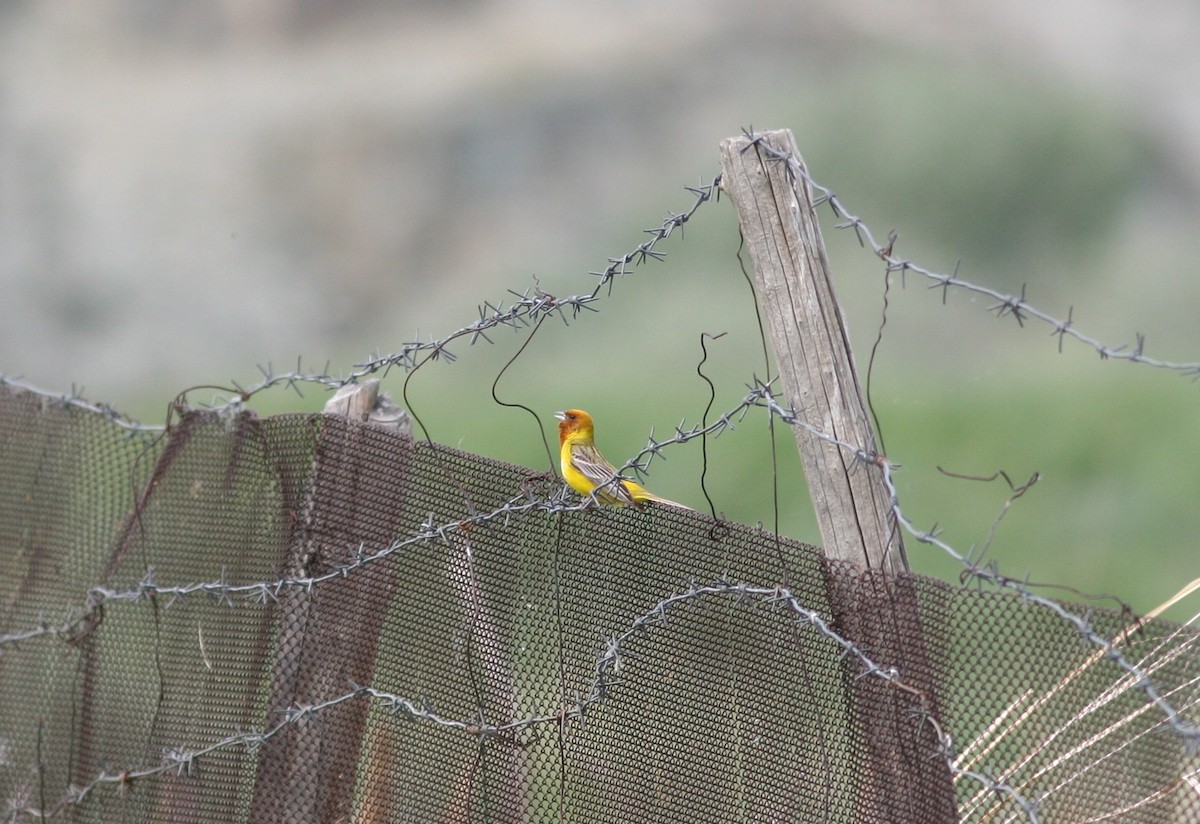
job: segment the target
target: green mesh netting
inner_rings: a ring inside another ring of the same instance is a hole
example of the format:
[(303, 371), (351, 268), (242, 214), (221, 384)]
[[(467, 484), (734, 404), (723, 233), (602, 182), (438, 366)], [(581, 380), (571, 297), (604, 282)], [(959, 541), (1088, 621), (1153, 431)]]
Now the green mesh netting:
[[(1059, 617), (1020, 598), (966, 590), (915, 575), (890, 579), (830, 563), (814, 548), (755, 529), (666, 508), (568, 510), (544, 504), (553, 485), (527, 470), (330, 416), (188, 413), (161, 440), (130, 433), (103, 415), (0, 385), (0, 809), (8, 821), (165, 822), (914, 822), (1031, 820), (1153, 822), (1200, 821), (1196, 759), (1124, 673)], [(1153, 621), (1122, 642), (1176, 708), (1193, 707), (1199, 670), (1194, 633)], [(1130, 624), (1121, 614), (1090, 612), (1091, 623), (1113, 636)]]

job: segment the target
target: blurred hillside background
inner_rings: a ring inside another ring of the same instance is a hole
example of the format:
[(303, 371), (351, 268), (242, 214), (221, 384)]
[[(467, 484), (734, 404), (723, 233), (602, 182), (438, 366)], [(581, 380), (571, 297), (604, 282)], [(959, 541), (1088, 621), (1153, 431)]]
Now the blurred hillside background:
[[(560, 296), (592, 290), (592, 272), (645, 239), (643, 231), (693, 203), (683, 186), (706, 184), (719, 172), (718, 142), (744, 128), (792, 128), (812, 173), (877, 232), (899, 231), (897, 254), (991, 287), (1019, 293), (1113, 346), (1147, 333), (1146, 354), (1173, 361), (1200, 361), (1200, 274), (1192, 246), (1200, 216), (1200, 7), (1182, 0), (1144, 7), (1122, 0), (950, 2), (548, 2), (536, 0), (397, 4), (368, 0), (106, 0), (54, 3), (0, 2), (0, 371), (58, 392), (76, 388), (145, 422), (162, 422), (169, 399), (189, 385), (255, 381), (258, 363), (344, 371), (374, 350), (386, 353), (415, 338), (441, 337), (476, 320), (478, 304), (537, 286)], [(895, 279), (871, 391), (907, 513), (965, 551), (985, 541), (1008, 488), (948, 478), (937, 471), (1043, 479), (1006, 516), (988, 553), (1007, 574), (1118, 595), (1143, 612), (1199, 574), (1200, 387), (1183, 376), (1100, 359), (1088, 349), (988, 312), (986, 301), (931, 290), (911, 275), (904, 290)], [(615, 460), (703, 413), (709, 389), (696, 374), (702, 332), (729, 334), (709, 345), (717, 412), (733, 406), (763, 362), (752, 300), (738, 267), (736, 217), (728, 202), (704, 205), (684, 232), (660, 244), (668, 259), (643, 266), (569, 328), (548, 323), (497, 386), (499, 396), (535, 408), (553, 439), (551, 411), (577, 405), (596, 415), (600, 445)], [(492, 346), (454, 347), (458, 362), (429, 364), (410, 381), (407, 397), (434, 440), (543, 470), (549, 461), (530, 416), (492, 402), (491, 382), (525, 337), (502, 330)], [(738, 521), (773, 523), (771, 454), (762, 416), (710, 445), (708, 486), (719, 510)], [(864, 371), (883, 307), (883, 266), (830, 220), (824, 230), (861, 367)], [(790, 432), (778, 440), (782, 532), (818, 543)], [(650, 488), (703, 509), (698, 443), (652, 466)], [(315, 388), (254, 403), (263, 412), (320, 409), (327, 397)], [(914, 569), (953, 579), (954, 564), (910, 540)], [(385, 385), (398, 400), (403, 375), (391, 374)]]

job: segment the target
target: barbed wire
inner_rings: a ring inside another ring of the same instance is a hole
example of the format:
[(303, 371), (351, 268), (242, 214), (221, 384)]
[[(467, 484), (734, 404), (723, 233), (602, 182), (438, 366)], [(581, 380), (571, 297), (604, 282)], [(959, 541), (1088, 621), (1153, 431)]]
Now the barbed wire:
[[(596, 311), (595, 303), (606, 286), (610, 293), (615, 280), (650, 260), (661, 261), (667, 256), (656, 246), (682, 228), (704, 204), (718, 196), (720, 174), (706, 185), (684, 188), (694, 196), (691, 205), (680, 213), (670, 212), (660, 225), (643, 230), (651, 237), (620, 255), (609, 258), (605, 268), (588, 273), (598, 279), (591, 293), (558, 297), (536, 286), (520, 291), (508, 290), (513, 300), (485, 301), (476, 307), (477, 319), (441, 337), (407, 342), (391, 355), (372, 354), (344, 374), (332, 374), (327, 364), (323, 371), (306, 371), (298, 360), (295, 370), (278, 371), (269, 363), (258, 367), (262, 377), (258, 382), (244, 386), (231, 380), (234, 397), (214, 399), (207, 408), (238, 410), (247, 399), (267, 389), (313, 384), (333, 390), (396, 367), (409, 371), (425, 361), (454, 361), (457, 357), (449, 347), (465, 339), (471, 347), (481, 339), (493, 343), (488, 333), (505, 326), (516, 331), (533, 326), (545, 317), (557, 315), (566, 326), (585, 311)], [(1063, 339), (1068, 336), (1096, 351), (1102, 359), (1123, 360), (1182, 374), (1200, 380), (1200, 362), (1172, 362), (1145, 355), (1146, 334), (1135, 332), (1135, 344), (1110, 345), (1081, 331), (1075, 324), (1073, 305), (1063, 319), (1032, 304), (1026, 298), (1027, 285), (1023, 284), (1018, 296), (966, 280), (955, 273), (943, 274), (893, 254), (896, 235), (890, 232), (887, 244), (881, 243), (867, 223), (848, 209), (836, 193), (813, 178), (795, 158), (767, 144), (760, 135), (747, 130), (746, 137), (771, 160), (787, 164), (790, 174), (808, 184), (818, 195), (813, 204), (818, 207), (826, 202), (839, 221), (834, 228), (854, 231), (861, 245), (883, 260), (889, 273), (899, 272), (903, 284), (909, 271), (932, 281), (930, 288), (942, 288), (944, 303), (946, 292), (952, 288), (992, 299), (987, 309), (999, 317), (1012, 316), (1022, 328), (1028, 318), (1050, 326), (1061, 353)]]
[(520, 291), (508, 289), (509, 298), (496, 301), (486, 300), (476, 307), (477, 319), (439, 338), (406, 342), (393, 354), (374, 353), (343, 374), (332, 375), (328, 366), (321, 372), (305, 371), (298, 360), (295, 370), (277, 372), (270, 363), (258, 367), (262, 377), (257, 382), (243, 386), (233, 381), (234, 397), (214, 400), (207, 408), (238, 408), (251, 397), (265, 390), (282, 387), (298, 390), (300, 384), (313, 384), (334, 390), (379, 373), (385, 375), (395, 367), (409, 372), (425, 361), (454, 361), (457, 357), (449, 347), (464, 340), (471, 347), (481, 340), (494, 343), (488, 333), (504, 327), (517, 331), (532, 327), (545, 318), (556, 316), (567, 326), (585, 311), (597, 311), (594, 306), (605, 289), (611, 292), (616, 280), (632, 273), (633, 269), (651, 261), (663, 261), (667, 255), (657, 247), (686, 224), (702, 206), (717, 196), (719, 179), (719, 175), (708, 184), (684, 187), (693, 197), (691, 204), (681, 212), (669, 212), (660, 224), (642, 231), (650, 237), (623, 253), (609, 258), (606, 267), (588, 274), (598, 279), (591, 292), (558, 297), (535, 285)]
[[(903, 510), (893, 474), (894, 466), (886, 457), (820, 433), (815, 433), (821, 439), (847, 450), (862, 468), (879, 470), (890, 499), (890, 510), (902, 528), (919, 542), (937, 547), (961, 565), (965, 578), (989, 583), (1001, 589), (1013, 591), (1026, 601), (1049, 610), (1074, 628), (1080, 636), (1128, 673), (1150, 702), (1160, 710), (1169, 724), (1189, 748), (1200, 748), (1200, 726), (1185, 719), (1160, 693), (1147, 672), (1126, 657), (1113, 641), (1096, 630), (1088, 618), (1070, 611), (1058, 601), (1038, 594), (1025, 582), (1002, 574), (995, 563), (980, 565), (940, 537), (936, 525), (924, 530), (918, 528)], [(781, 405), (765, 386), (761, 396), (761, 404), (782, 421), (792, 426), (799, 425), (810, 433), (813, 428), (799, 419), (795, 411)]]
[(86, 400), (82, 397), (83, 389), (74, 385), (69, 393), (52, 392), (27, 382), (18, 376), (11, 376), (0, 372), (0, 387), (10, 387), (41, 398), (64, 409), (73, 409), (91, 413), (97, 415), (130, 433), (131, 438), (141, 433), (159, 433), (165, 428), (161, 425), (149, 425), (140, 423), (123, 414), (108, 404), (94, 403)]
[[(137, 584), (124, 588), (97, 586), (88, 590), (85, 605), (54, 626), (42, 619), (37, 626), (0, 636), (0, 653), (46, 634), (73, 639), (105, 605), (161, 600), (166, 609), (200, 595), (229, 608), (241, 603), (259, 605), (276, 601), (286, 589), (306, 592), (353, 575), (360, 570), (415, 545), (436, 542), (451, 546), (450, 536), (491, 524), (510, 525), (514, 519), (537, 513), (552, 515), (586, 511), (596, 506), (593, 500), (572, 498), (563, 486), (543, 498), (527, 484), (520, 493), (494, 509), (440, 522), (432, 513), (414, 532), (372, 551), (361, 545), (344, 564), (336, 564), (320, 575), (279, 578), (271, 582), (231, 583), (223, 575), (216, 580), (175, 585), (160, 584), (152, 567)], [(667, 608), (702, 595), (727, 594), (784, 599), (788, 608), (859, 661), (864, 673), (898, 685), (905, 683), (897, 670), (875, 661), (851, 642), (837, 635), (822, 618), (779, 587), (769, 588), (719, 582), (706, 586), (695, 586), (665, 599), (610, 641), (598, 659), (594, 687), (568, 709), (497, 724), (481, 719), (449, 719), (421, 701), (361, 685), (325, 702), (291, 708), (282, 722), (268, 731), (233, 735), (205, 748), (169, 752), (163, 764), (136, 771), (103, 771), (91, 782), (73, 791), (72, 799), (80, 802), (100, 786), (113, 785), (173, 770), (188, 773), (196, 759), (216, 750), (239, 746), (254, 748), (280, 732), (286, 725), (343, 702), (362, 696), (386, 703), (390, 710), (412, 719), (482, 735), (501, 734), (553, 720), (581, 716), (587, 707), (603, 699), (621, 665), (620, 651), (630, 639), (662, 619)], [(753, 378), (743, 399), (705, 427), (680, 422), (671, 438), (657, 439), (651, 434), (646, 447), (626, 463), (625, 468), (636, 468), (666, 448), (723, 432), (756, 408), (849, 452), (861, 467), (881, 470), (898, 522), (918, 541), (936, 546), (961, 563), (970, 576), (1016, 592), (1029, 602), (1050, 610), (1124, 670), (1182, 738), (1195, 742), (1198, 732), (1159, 692), (1150, 675), (1092, 626), (1090, 621), (999, 572), (994, 565), (981, 566), (937, 536), (936, 529), (919, 530), (902, 510), (892, 474), (893, 466), (887, 459), (820, 431), (798, 419), (794, 411), (783, 406), (767, 384)], [(1030, 821), (1038, 821), (1038, 805), (997, 776), (958, 766), (946, 734), (937, 726), (941, 751), (953, 773), (978, 782), (989, 791), (1009, 796)]]
[[(103, 787), (124, 788), (138, 781), (170, 773), (182, 776), (194, 775), (199, 760), (215, 753), (235, 749), (253, 753), (289, 729), (348, 702), (364, 698), (382, 705), (389, 715), (485, 739), (512, 734), (546, 724), (562, 725), (574, 720), (582, 720), (591, 707), (603, 703), (622, 682), (620, 674), (637, 661), (626, 650), (639, 637), (668, 624), (668, 615), (685, 605), (711, 597), (728, 597), (739, 604), (755, 600), (789, 615), (808, 626), (857, 662), (858, 678), (875, 678), (910, 696), (921, 715), (921, 723), (932, 726), (940, 750), (954, 774), (977, 781), (984, 791), (1010, 797), (1034, 824), (1039, 821), (1036, 804), (1020, 795), (1012, 786), (983, 772), (955, 767), (950, 737), (930, 713), (928, 695), (905, 681), (897, 668), (878, 663), (855, 643), (841, 636), (817, 610), (805, 606), (799, 596), (786, 587), (719, 580), (709, 584), (695, 584), (664, 598), (630, 621), (625, 629), (609, 638), (596, 652), (593, 679), (570, 698), (565, 693), (558, 709), (503, 721), (490, 721), (481, 714), (474, 718), (453, 718), (440, 713), (429, 699), (409, 697), (367, 685), (350, 683), (347, 691), (323, 700), (292, 705), (278, 711), (279, 720), (269, 728), (234, 733), (201, 747), (173, 747), (162, 752), (159, 764), (120, 770), (104, 768), (85, 784), (71, 784), (64, 797), (48, 810), (29, 807), (19, 810), (28, 815), (52, 818), (81, 803)], [(149, 574), (135, 588), (107, 593), (96, 587), (91, 591), (108, 601), (147, 602), (157, 595), (175, 596), (166, 604), (167, 609), (197, 593), (205, 593), (224, 606), (235, 607), (231, 592), (253, 593), (256, 587), (239, 588), (222, 581), (176, 586), (159, 586)], [(342, 567), (333, 574), (280, 582), (308, 590), (329, 581), (344, 578), (366, 561), (385, 558), (400, 546), (395, 543)], [(589, 507), (586, 502), (581, 505), (532, 507), (507, 504), (492, 512), (468, 519), (477, 524), (509, 518), (515, 513), (580, 511)], [(423, 531), (421, 541), (445, 541), (443, 529)]]
[[(42, 618), (37, 626), (0, 635), (0, 652), (41, 636), (72, 637), (109, 603), (136, 602), (162, 596), (168, 607), (198, 594), (232, 607), (236, 600), (254, 603), (274, 602), (287, 589), (307, 591), (349, 575), (412, 546), (433, 541), (449, 543), (449, 535), (493, 523), (510, 524), (513, 518), (536, 512), (551, 514), (586, 511), (597, 505), (594, 498), (572, 499), (564, 487), (542, 499), (528, 487), (495, 509), (440, 523), (432, 514), (412, 533), (371, 552), (361, 545), (347, 564), (335, 565), (321, 575), (278, 578), (274, 581), (236, 584), (224, 580), (164, 586), (156, 581), (155, 569), (148, 569), (139, 583), (123, 590), (97, 586), (87, 591), (85, 605), (54, 626)], [(995, 564), (981, 565), (940, 537), (936, 528), (919, 529), (902, 509), (893, 474), (893, 465), (887, 458), (821, 431), (781, 404), (770, 386), (754, 377), (741, 400), (706, 426), (689, 426), (681, 420), (670, 439), (656, 439), (651, 432), (646, 445), (618, 471), (645, 469), (662, 450), (729, 430), (752, 409), (761, 408), (788, 426), (799, 428), (849, 453), (860, 467), (881, 471), (896, 521), (916, 540), (941, 549), (961, 565), (965, 576), (1016, 592), (1025, 600), (1056, 614), (1124, 671), (1183, 740), (1200, 742), (1200, 730), (1160, 693), (1149, 672), (1131, 660), (1107, 637), (1096, 630), (1085, 616), (1074, 613), (1056, 601), (1035, 593), (1026, 583), (1002, 574)]]
[[(151, 567), (136, 585), (122, 589), (96, 586), (88, 590), (84, 604), (73, 610), (64, 621), (51, 625), (41, 618), (36, 626), (0, 635), (0, 654), (7, 648), (43, 636), (70, 637), (108, 602), (138, 601), (152, 595), (168, 597), (168, 604), (197, 595), (209, 596), (219, 602), (232, 605), (234, 598), (244, 598), (256, 603), (276, 602), (283, 591), (291, 589), (310, 591), (314, 586), (340, 578), (410, 547), (435, 540), (446, 542), (450, 533), (496, 523), (507, 526), (513, 517), (535, 512), (554, 514), (584, 511), (602, 505), (597, 496), (604, 484), (585, 499), (576, 498), (564, 485), (547, 497), (536, 497), (528, 484), (521, 493), (493, 510), (470, 514), (463, 518), (439, 522), (432, 512), (416, 531), (374, 551), (359, 547), (348, 563), (334, 566), (327, 572), (315, 576), (286, 577), (247, 584), (232, 584), (223, 579), (170, 586), (157, 583), (155, 570)], [(706, 427), (680, 425), (672, 437), (661, 441), (655, 440), (652, 432), (647, 446), (629, 460), (609, 483), (618, 482), (626, 470), (643, 468), (664, 449), (710, 435), (717, 435), (733, 426), (733, 420), (761, 403), (770, 393), (769, 387), (754, 378), (742, 400)], [(831, 442), (850, 446), (798, 421), (816, 436), (828, 438)]]
[(1052, 328), (1051, 336), (1058, 338), (1058, 348), (1061, 353), (1063, 338), (1070, 337), (1096, 351), (1102, 359), (1124, 360), (1180, 373), (1193, 379), (1200, 379), (1200, 362), (1182, 363), (1151, 358), (1145, 355), (1146, 334), (1135, 332), (1135, 343), (1112, 346), (1080, 331), (1075, 325), (1073, 305), (1069, 307), (1065, 320), (1037, 307), (1026, 299), (1027, 284), (1023, 284), (1019, 295), (1010, 294), (966, 280), (955, 274), (940, 273), (893, 254), (896, 233), (890, 233), (886, 244), (881, 243), (864, 220), (849, 210), (833, 190), (822, 185), (793, 156), (770, 145), (760, 134), (745, 130), (744, 136), (771, 161), (786, 164), (790, 176), (804, 182), (819, 194), (814, 200), (814, 209), (827, 203), (836, 218), (842, 221), (834, 228), (853, 231), (864, 248), (868, 248), (885, 263), (888, 272), (900, 272), (903, 286), (905, 274), (912, 272), (931, 281), (930, 289), (943, 289), (943, 303), (947, 291), (952, 288), (989, 298), (993, 301), (986, 309), (1000, 317), (1010, 316), (1023, 328), (1027, 319), (1035, 320)]

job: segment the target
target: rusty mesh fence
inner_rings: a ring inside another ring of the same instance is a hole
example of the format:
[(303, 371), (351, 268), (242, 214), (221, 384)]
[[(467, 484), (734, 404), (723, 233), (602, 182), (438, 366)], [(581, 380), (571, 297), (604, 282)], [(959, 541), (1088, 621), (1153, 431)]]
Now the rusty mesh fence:
[[(885, 579), (827, 562), (817, 549), (755, 529), (665, 508), (582, 510), (531, 471), (332, 416), (189, 412), (159, 439), (121, 426), (110, 416), (0, 385), (0, 813), (5, 821), (488, 822), (685, 822), (1198, 821), (1197, 758), (1128, 675), (1059, 616), (1020, 597), (965, 589), (916, 575)], [(1194, 632), (1152, 621), (1120, 641), (1175, 707), (1194, 707), (1198, 666)], [(1090, 610), (1091, 626), (1114, 637), (1131, 625), (1128, 615)]]

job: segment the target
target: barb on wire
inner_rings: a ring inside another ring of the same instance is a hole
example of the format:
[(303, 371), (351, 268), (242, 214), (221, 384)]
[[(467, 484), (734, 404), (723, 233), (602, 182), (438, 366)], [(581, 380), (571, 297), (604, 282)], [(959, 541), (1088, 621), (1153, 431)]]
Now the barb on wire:
[(625, 254), (609, 259), (606, 269), (589, 273), (599, 279), (591, 295), (594, 299), (606, 285), (611, 290), (614, 279), (628, 274), (630, 266), (640, 265), (649, 259), (662, 260), (665, 255), (655, 249), (657, 244), (668, 237), (677, 229), (681, 231), (683, 227), (702, 205), (718, 194), (719, 175), (708, 184), (695, 187), (685, 187), (695, 198), (691, 208), (681, 213), (670, 213), (660, 226), (645, 230), (651, 237)]

